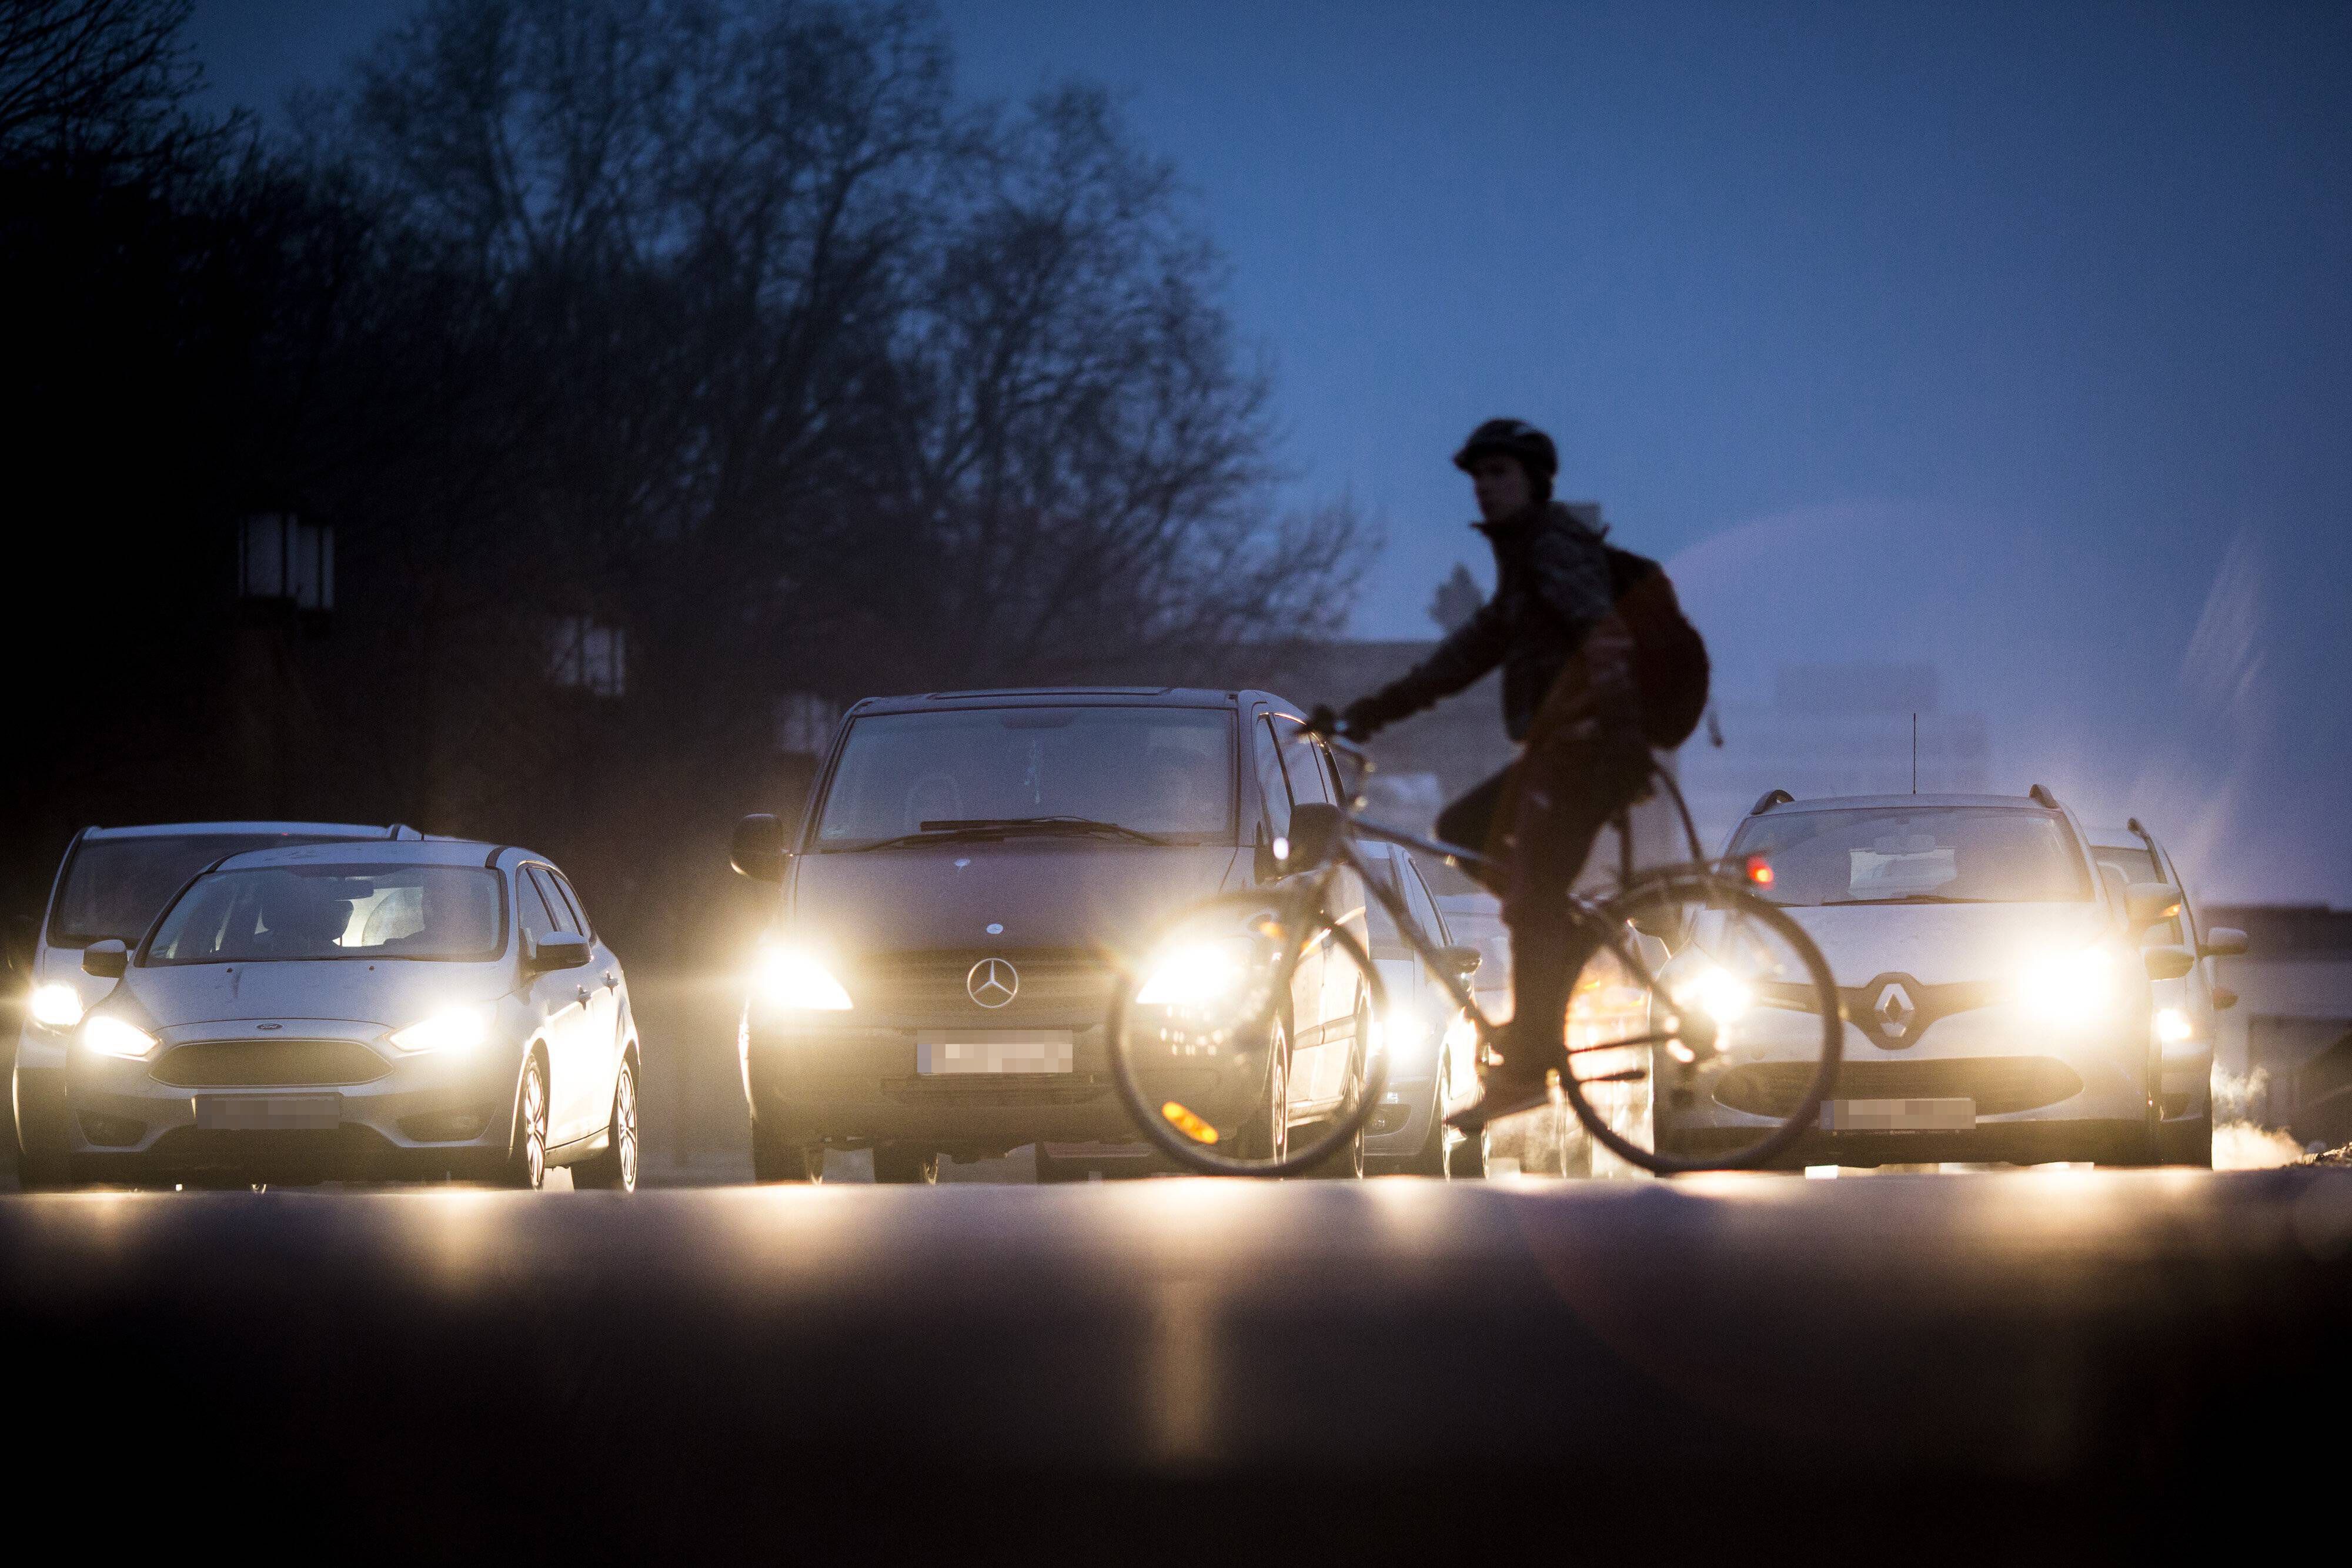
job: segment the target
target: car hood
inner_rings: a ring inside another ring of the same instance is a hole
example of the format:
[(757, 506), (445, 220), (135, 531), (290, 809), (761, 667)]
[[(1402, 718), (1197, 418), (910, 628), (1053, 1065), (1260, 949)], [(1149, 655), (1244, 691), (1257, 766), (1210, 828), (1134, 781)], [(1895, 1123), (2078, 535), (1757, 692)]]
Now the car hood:
[(1816, 942), (1839, 984), (1858, 985), (1885, 973), (1901, 973), (1929, 985), (2006, 977), (2035, 953), (2084, 946), (2110, 931), (2103, 905), (2085, 904), (1905, 904), (1788, 908), (1788, 912)]
[(123, 978), (124, 996), (159, 1027), (255, 1019), (343, 1020), (404, 1027), (450, 1005), (494, 1000), (515, 988), (511, 968), (505, 963), (477, 964), (413, 960), (336, 960), (310, 962), (257, 962), (132, 967)]
[(1214, 893), (1246, 870), (1245, 852), (1232, 845), (1159, 846), (1060, 839), (1014, 839), (803, 855), (795, 862), (792, 926), (845, 958), (896, 952), (975, 949), (1066, 949), (1133, 946), (1183, 904)]

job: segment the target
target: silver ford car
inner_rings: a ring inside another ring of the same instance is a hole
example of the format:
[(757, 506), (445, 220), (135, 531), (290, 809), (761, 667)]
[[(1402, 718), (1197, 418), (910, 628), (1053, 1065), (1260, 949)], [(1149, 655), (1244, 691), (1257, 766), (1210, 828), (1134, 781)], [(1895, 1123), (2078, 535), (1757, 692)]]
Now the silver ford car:
[(326, 842), (226, 855), (186, 882), (135, 945), (109, 937), (83, 949), (82, 968), (104, 987), (70, 1030), (66, 1078), (69, 1174), (75, 1180), (136, 1181), (463, 1176), (536, 1188), (551, 1166), (570, 1165), (575, 1186), (632, 1189), (637, 1176), (639, 1042), (618, 960), (599, 941), (562, 872), (530, 851), (457, 840)]

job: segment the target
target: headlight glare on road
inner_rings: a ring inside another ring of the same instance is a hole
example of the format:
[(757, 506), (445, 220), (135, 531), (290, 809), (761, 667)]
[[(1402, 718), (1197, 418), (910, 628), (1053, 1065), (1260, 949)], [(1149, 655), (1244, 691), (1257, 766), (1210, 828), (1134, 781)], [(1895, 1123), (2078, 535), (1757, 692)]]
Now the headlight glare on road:
[(435, 1014), (390, 1036), (393, 1045), (410, 1053), (467, 1051), (480, 1044), (488, 1033), (488, 1021), (482, 1009), (472, 1008), (453, 1008)]
[(769, 1006), (786, 1010), (849, 1011), (854, 1004), (844, 988), (816, 958), (803, 951), (785, 947), (764, 948), (758, 961), (755, 977), (760, 995)]
[(1237, 937), (1189, 943), (1167, 948), (1156, 958), (1136, 999), (1145, 1005), (1197, 1006), (1231, 995), (1243, 982), (1251, 945), (1247, 938)]
[(2069, 952), (2037, 955), (2026, 961), (2019, 978), (2018, 999), (2047, 1020), (2061, 1025), (2081, 1025), (2105, 1015), (2114, 1004), (2116, 983), (2116, 956), (2107, 948), (2095, 946)]
[(100, 1054), (131, 1060), (145, 1059), (154, 1049), (158, 1041), (151, 1034), (110, 1015), (100, 1014), (86, 1019), (81, 1031), (82, 1043), (89, 1050)]
[(31, 1014), (39, 1024), (53, 1029), (70, 1029), (81, 1020), (85, 1009), (79, 992), (71, 985), (53, 982), (37, 987), (31, 994), (28, 1004)]
[(2184, 1043), (2193, 1038), (2194, 1029), (2186, 1010), (2176, 1007), (2168, 1007), (2158, 1010), (2155, 1019), (2155, 1025), (2159, 1041), (2168, 1044)]

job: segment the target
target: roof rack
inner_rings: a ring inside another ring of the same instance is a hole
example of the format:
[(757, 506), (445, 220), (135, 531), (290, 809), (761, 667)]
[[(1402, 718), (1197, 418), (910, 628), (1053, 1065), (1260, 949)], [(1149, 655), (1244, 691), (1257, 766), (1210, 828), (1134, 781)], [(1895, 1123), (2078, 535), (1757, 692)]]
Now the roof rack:
[(2051, 810), (2059, 810), (2059, 804), (2052, 791), (2044, 785), (2037, 782), (2032, 786), (2029, 791), (2029, 797), (2037, 803)]
[(1775, 788), (1759, 798), (1748, 814), (1752, 816), (1764, 814), (1778, 804), (1794, 803), (1794, 797), (1785, 789)]
[(385, 834), (386, 840), (398, 841), (411, 840), (421, 841), (424, 836), (419, 831), (404, 823), (394, 822), (390, 824)]
[(499, 857), (517, 846), (501, 844), (493, 848), (484, 861), (484, 869), (496, 869)]

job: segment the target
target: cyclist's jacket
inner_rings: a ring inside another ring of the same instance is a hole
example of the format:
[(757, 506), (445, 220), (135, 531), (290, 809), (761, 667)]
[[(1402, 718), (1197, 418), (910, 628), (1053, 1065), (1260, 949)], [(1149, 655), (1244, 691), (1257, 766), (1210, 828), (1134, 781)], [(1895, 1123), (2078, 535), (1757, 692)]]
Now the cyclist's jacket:
[(1559, 502), (1539, 504), (1499, 523), (1473, 525), (1488, 538), (1497, 566), (1495, 595), (1412, 670), (1348, 708), (1347, 718), (1372, 729), (1388, 725), (1464, 688), (1499, 665), (1503, 672), (1502, 708), (1507, 731), (1514, 741), (1524, 740), (1558, 685), (1552, 714), (1566, 708), (1600, 719), (1612, 732), (1638, 723), (1631, 639), (1618, 615), (1601, 532), (1586, 525)]

